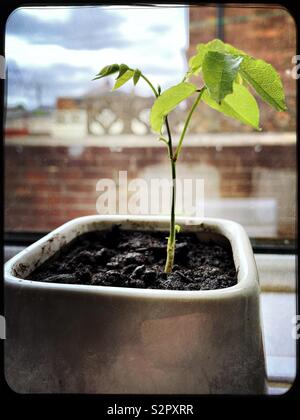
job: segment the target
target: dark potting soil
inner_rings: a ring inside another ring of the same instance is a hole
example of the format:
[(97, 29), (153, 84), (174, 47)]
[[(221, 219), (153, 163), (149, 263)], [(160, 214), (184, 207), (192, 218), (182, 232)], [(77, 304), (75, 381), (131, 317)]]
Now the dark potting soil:
[(64, 248), (56, 255), (43, 264), (27, 277), (31, 280), (55, 283), (80, 284), (138, 288), (180, 290), (206, 290), (230, 287), (237, 283), (237, 275), (233, 260), (231, 249), (214, 242), (201, 242), (194, 233), (177, 233), (175, 263), (172, 273), (167, 274), (163, 272), (166, 254), (167, 232), (123, 231), (116, 227), (109, 231), (97, 231), (84, 234), (77, 238)]

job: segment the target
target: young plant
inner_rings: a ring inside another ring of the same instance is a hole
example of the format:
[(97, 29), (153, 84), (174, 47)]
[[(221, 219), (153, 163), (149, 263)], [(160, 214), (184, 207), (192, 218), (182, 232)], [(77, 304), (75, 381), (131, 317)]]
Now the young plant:
[[(224, 43), (217, 38), (205, 44), (197, 44), (197, 52), (189, 61), (189, 68), (181, 82), (162, 92), (159, 85), (156, 89), (146, 76), (138, 69), (133, 69), (124, 64), (114, 64), (103, 67), (93, 80), (99, 79), (118, 73), (113, 89), (114, 91), (132, 79), (135, 86), (141, 79), (148, 84), (156, 99), (152, 107), (150, 117), (150, 124), (153, 131), (159, 135), (158, 139), (166, 145), (171, 166), (172, 180), (172, 192), (170, 226), (167, 248), (167, 254), (165, 268), (165, 272), (171, 272), (174, 262), (176, 237), (179, 227), (175, 222), (176, 180), (176, 165), (189, 124), (192, 116), (201, 101), (217, 111), (259, 130), (259, 110), (256, 100), (248, 89), (250, 87), (267, 103), (278, 111), (286, 111), (286, 107), (284, 91), (280, 77), (271, 64), (251, 56), (229, 44)], [(196, 97), (189, 111), (176, 147), (173, 147), (171, 130), (167, 116), (182, 102), (192, 95)], [(198, 87), (188, 80), (191, 76), (202, 81)]]

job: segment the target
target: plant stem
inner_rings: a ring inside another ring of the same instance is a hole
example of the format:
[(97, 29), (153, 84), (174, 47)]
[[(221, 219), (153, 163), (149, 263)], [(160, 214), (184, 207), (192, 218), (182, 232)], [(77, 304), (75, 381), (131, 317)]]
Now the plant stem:
[(184, 127), (182, 132), (173, 158), (176, 163), (182, 147), (183, 140), (185, 136), (188, 126), (194, 111), (199, 103), (202, 95), (204, 91), (205, 87), (203, 87), (200, 91), (200, 92), (195, 101), (191, 109), (185, 122)]
[(171, 165), (172, 179), (172, 190), (171, 209), (170, 228), (167, 246), (167, 257), (164, 272), (168, 273), (172, 272), (174, 262), (175, 250), (176, 234), (175, 215), (176, 193), (176, 163), (174, 160), (173, 153), (172, 140), (171, 133), (167, 116), (165, 120), (169, 140), (168, 144), (169, 152), (169, 156)]
[(174, 261), (175, 254), (176, 232), (175, 215), (176, 193), (176, 164), (179, 154), (181, 150), (183, 140), (193, 113), (200, 101), (204, 88), (202, 88), (193, 105), (189, 113), (187, 118), (176, 149), (175, 154), (173, 154), (172, 139), (168, 121), (167, 116), (165, 121), (169, 139), (168, 145), (169, 149), (169, 156), (171, 164), (172, 178), (172, 195), (171, 210), (170, 229), (170, 233), (168, 238), (167, 249), (167, 257), (164, 271), (168, 273), (172, 272)]
[[(172, 177), (172, 196), (171, 209), (170, 230), (168, 239), (167, 250), (167, 257), (165, 267), (165, 272), (171, 272), (174, 264), (175, 246), (176, 235), (175, 214), (176, 190), (176, 162), (173, 157), (173, 153), (172, 138), (167, 115), (165, 120), (168, 136), (168, 142), (166, 142), (168, 148), (169, 154), (169, 158), (171, 163)], [(154, 87), (147, 77), (145, 77), (142, 72), (141, 76), (149, 86), (152, 90), (156, 98), (159, 94)]]
[[(200, 101), (203, 92), (205, 88), (203, 87), (200, 92), (195, 101), (189, 113), (186, 121), (176, 149), (175, 154), (173, 154), (173, 149), (171, 131), (169, 125), (168, 118), (166, 115), (165, 122), (166, 126), (168, 135), (168, 142), (164, 141), (167, 144), (171, 166), (172, 178), (172, 188), (171, 209), (170, 228), (167, 246), (167, 255), (164, 272), (168, 273), (172, 272), (174, 261), (175, 254), (176, 232), (175, 215), (176, 193), (176, 164), (182, 145), (183, 140), (193, 113), (197, 106)], [(144, 80), (149, 86), (153, 92), (156, 98), (159, 96), (159, 93), (154, 87), (147, 77), (142, 74), (141, 72), (141, 76)]]

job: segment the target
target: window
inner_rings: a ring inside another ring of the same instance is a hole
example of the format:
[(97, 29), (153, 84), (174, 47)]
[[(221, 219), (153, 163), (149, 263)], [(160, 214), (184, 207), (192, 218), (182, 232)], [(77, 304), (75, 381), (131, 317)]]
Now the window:
[[(148, 8), (146, 13), (144, 7), (91, 7), (77, 8), (20, 8), (10, 16), (7, 26), (6, 54), (8, 59), (8, 83), (6, 134), (6, 230), (11, 232), (48, 231), (74, 217), (96, 212), (96, 181), (102, 177), (116, 179), (118, 171), (128, 170), (128, 178), (149, 177), (160, 173), (169, 178), (169, 170), (165, 152), (149, 129), (148, 118), (153, 99), (146, 85), (140, 82), (135, 88), (128, 84), (113, 94), (109, 93), (113, 78), (95, 82), (90, 81), (103, 65), (113, 61), (130, 62), (131, 66), (141, 67), (154, 83), (160, 83), (164, 89), (186, 71), (188, 58), (195, 53), (196, 44), (214, 38), (219, 32), (225, 40), (254, 55), (271, 62), (280, 72), (284, 82), (289, 110), (283, 113), (276, 112), (260, 103), (262, 132), (254, 132), (202, 105), (194, 116), (178, 169), (180, 178), (203, 178), (205, 187), (205, 216), (230, 218), (240, 222), (253, 238), (272, 238), (293, 240), (295, 235), (295, 200), (296, 190), (295, 81), (291, 76), (291, 58), (295, 53), (295, 27), (290, 15), (281, 8), (226, 7), (221, 22), (215, 7), (168, 7)], [(184, 105), (182, 110), (172, 115), (174, 127), (180, 128), (185, 110)], [(81, 28), (75, 34), (73, 27)]]
[[(204, 216), (231, 218), (245, 227), (257, 251), (264, 251), (257, 259), (263, 289), (272, 291), (263, 295), (265, 322), (276, 328), (272, 322), (274, 309), (282, 304), (294, 314), (295, 260), (293, 255), (273, 256), (272, 251), (288, 254), (294, 244), (296, 232), (296, 89), (292, 59), (296, 52), (296, 31), (294, 20), (285, 9), (273, 6), (242, 7), (237, 6), (145, 7), (23, 7), (15, 11), (8, 20), (6, 38), (7, 76), (7, 112), (5, 128), (5, 229), (11, 239), (15, 234), (29, 239), (31, 235), (49, 231), (75, 217), (96, 213), (99, 193), (96, 188), (98, 180), (108, 178), (118, 182), (120, 172), (127, 172), (128, 181), (139, 178), (149, 181), (154, 177), (170, 178), (169, 167), (164, 147), (151, 132), (148, 121), (153, 98), (146, 84), (140, 83), (136, 86), (129, 84), (111, 95), (113, 78), (91, 81), (100, 68), (109, 63), (124, 62), (142, 69), (155, 85), (160, 84), (163, 89), (178, 81), (187, 69), (189, 57), (195, 54), (197, 44), (218, 37), (255, 56), (273, 64), (283, 79), (289, 111), (280, 113), (272, 110), (260, 101), (262, 132), (256, 132), (219, 114), (202, 104), (195, 114), (178, 163), (178, 179), (204, 179)], [(272, 350), (273, 342), (268, 341), (269, 363), (283, 367), (285, 373), (271, 376), (291, 381), (294, 367), (294, 345), (287, 333), (284, 341), (276, 344), (277, 353)], [(185, 104), (170, 116), (176, 134), (181, 128), (186, 109)], [(278, 328), (285, 331), (289, 328), (285, 320)], [(117, 213), (125, 204), (118, 202)], [(277, 334), (268, 330), (271, 338)]]

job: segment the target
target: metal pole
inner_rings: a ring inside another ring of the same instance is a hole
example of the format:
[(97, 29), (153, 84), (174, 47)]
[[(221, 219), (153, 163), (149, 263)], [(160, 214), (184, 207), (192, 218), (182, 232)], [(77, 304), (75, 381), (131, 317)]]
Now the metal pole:
[(216, 7), (216, 37), (225, 42), (225, 38), (224, 21), (224, 7), (222, 4), (218, 4)]

